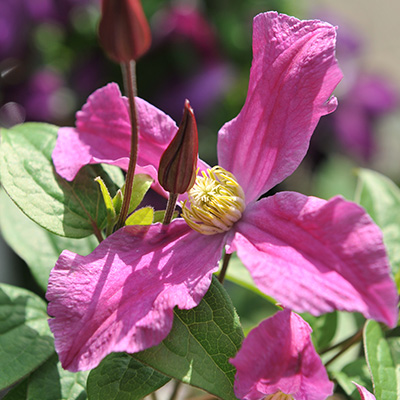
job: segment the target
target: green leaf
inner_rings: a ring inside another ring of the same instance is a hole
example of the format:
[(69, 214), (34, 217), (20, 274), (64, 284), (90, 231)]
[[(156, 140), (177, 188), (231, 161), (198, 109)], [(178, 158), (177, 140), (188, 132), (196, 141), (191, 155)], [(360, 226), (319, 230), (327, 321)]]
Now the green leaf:
[(312, 315), (307, 313), (302, 313), (301, 316), (309, 323), (313, 330), (312, 335), (313, 342), (318, 352), (329, 345), (333, 339), (335, 335), (337, 328), (338, 320), (338, 316), (337, 312), (331, 312), (318, 317)]
[(331, 377), (335, 379), (349, 397), (350, 395), (353, 400), (360, 400), (360, 396), (353, 381), (363, 386), (372, 393), (373, 390), (368, 368), (368, 367), (364, 358), (360, 358), (347, 365), (339, 371), (331, 371)]
[(209, 290), (197, 308), (189, 310), (174, 310), (175, 316), (172, 330), (168, 336), (160, 345), (132, 355), (136, 359), (160, 372), (190, 385), (198, 387), (225, 400), (236, 399), (233, 390), (235, 368), (229, 363), (229, 359), (235, 356), (243, 341), (243, 334), (238, 317), (225, 290), (215, 277)]
[(54, 350), (53, 339), (47, 322), (48, 316), (46, 310), (46, 303), (37, 296), (26, 290), (3, 284), (0, 285), (0, 390), (10, 386), (36, 369), (54, 354)]
[(83, 400), (87, 399), (86, 390), (86, 383), (88, 372), (82, 372), (74, 373), (64, 370), (59, 362), (56, 353), (53, 356), (35, 371), (26, 379), (16, 387), (12, 389), (3, 400), (18, 400), (22, 399), (27, 400), (53, 400), (57, 399), (64, 400)]
[(400, 288), (400, 190), (391, 180), (383, 175), (371, 170), (365, 169), (360, 169), (358, 173), (359, 178), (358, 195), (358, 203), (363, 206), (379, 227), (382, 229), (384, 241), (387, 249), (393, 273), (395, 276), (398, 288)]
[(3, 399), (4, 400), (26, 400), (27, 398), (28, 383), (28, 379), (26, 379), (21, 382), (12, 388)]
[(106, 207), (107, 212), (107, 216), (108, 222), (111, 222), (115, 220), (116, 216), (116, 212), (114, 206), (113, 201), (107, 188), (104, 182), (101, 178), (102, 177), (97, 177), (96, 176), (95, 181), (99, 184), (103, 198), (104, 203)]
[(364, 347), (367, 363), (370, 370), (371, 376), (373, 383), (376, 398), (382, 400), (391, 400), (400, 398), (400, 385), (398, 380), (399, 374), (399, 366), (395, 366), (389, 346), (384, 336), (380, 324), (371, 320), (366, 323), (364, 330)]
[[(134, 178), (131, 197), (128, 214), (132, 213), (139, 205), (143, 199), (145, 195), (150, 188), (154, 180), (149, 176), (145, 174), (137, 174)], [(125, 186), (124, 186), (122, 191), (124, 192)]]
[(94, 180), (97, 176), (101, 176), (105, 183), (112, 193), (116, 192), (117, 188), (113, 181), (121, 181), (122, 173), (114, 167), (104, 166), (86, 166), (82, 168), (73, 182), (68, 182), (56, 174), (52, 162), (51, 155), (55, 144), (58, 127), (40, 123), (26, 123), (1, 132), (2, 136), (2, 141), (0, 149), (0, 171), (2, 184), (7, 193), (24, 213), (34, 221), (49, 231), (61, 236), (79, 238), (88, 236), (94, 232), (94, 226), (103, 228), (106, 218), (106, 209), (98, 186)]
[(114, 353), (109, 355), (101, 362), (99, 366), (90, 372), (87, 385), (88, 394), (89, 400), (139, 400), (158, 389), (168, 382), (170, 378), (163, 375), (137, 361), (130, 356), (124, 353)]
[(64, 249), (68, 249), (82, 255), (87, 255), (97, 246), (98, 242), (94, 235), (81, 239), (73, 239), (57, 236), (42, 228), (24, 215), (21, 211), (5, 193), (4, 191), (0, 191), (0, 229), (5, 240), (14, 251), (26, 262), (39, 286), (46, 291), (50, 271), (54, 266), (60, 254)]
[(151, 225), (153, 221), (153, 219), (154, 211), (152, 207), (144, 207), (140, 209), (139, 209), (129, 216), (125, 222), (125, 225)]
[(121, 210), (123, 200), (123, 196), (122, 191), (123, 190), (119, 189), (118, 190), (112, 201), (113, 201), (113, 206), (117, 215), (119, 215)]
[(391, 353), (393, 360), (395, 365), (400, 365), (400, 337), (396, 336), (398, 337), (391, 337), (387, 339)]

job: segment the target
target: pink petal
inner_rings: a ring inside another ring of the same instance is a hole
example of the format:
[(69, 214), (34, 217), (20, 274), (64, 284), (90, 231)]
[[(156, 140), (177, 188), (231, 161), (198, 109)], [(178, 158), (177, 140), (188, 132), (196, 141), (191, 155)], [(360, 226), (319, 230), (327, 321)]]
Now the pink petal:
[(335, 309), (362, 312), (366, 317), (384, 322), (391, 327), (395, 326), (397, 319), (397, 307), (398, 297), (395, 285), (390, 275), (390, 270), (381, 232), (362, 208), (339, 197), (327, 201), (290, 192), (283, 192), (261, 200), (247, 208), (243, 217), (235, 226), (236, 233), (231, 251), (237, 250), (238, 255), (249, 270), (259, 289), (275, 298), (286, 306), (300, 312), (307, 311), (315, 315), (329, 312)]
[[(128, 108), (128, 99), (122, 96), (118, 87), (114, 82), (94, 92), (89, 98), (87, 102), (77, 114), (77, 128), (60, 128), (56, 145), (52, 156), (57, 173), (67, 180), (73, 180), (80, 168), (88, 164), (104, 163), (118, 166), (123, 169), (127, 169), (129, 161), (131, 129)], [(138, 157), (136, 173), (146, 173), (157, 181), (157, 173), (160, 157), (176, 133), (178, 128), (173, 120), (161, 111), (140, 98), (136, 98), (136, 102), (139, 124), (139, 134)], [(209, 166), (199, 160), (199, 167), (203, 170)]]
[(107, 354), (120, 351), (137, 352), (158, 344), (165, 338), (171, 329), (173, 317), (173, 308), (188, 309), (195, 307), (200, 301), (210, 285), (212, 274), (217, 268), (223, 245), (224, 235), (206, 236), (191, 230), (182, 219), (172, 221), (167, 230), (161, 224), (145, 227), (130, 226), (119, 230), (105, 240), (89, 255), (85, 257), (66, 251), (62, 253), (50, 275), (47, 297), (49, 301), (48, 312), (54, 318), (49, 321), (50, 327), (55, 337), (55, 345), (63, 368), (73, 371), (86, 370), (96, 367)]
[(280, 391), (291, 395), (297, 400), (324, 400), (333, 392), (333, 385), (329, 380), (325, 369), (312, 344), (310, 336), (312, 331), (310, 327), (299, 315), (292, 313), (288, 308), (277, 313), (272, 317), (264, 321), (248, 334), (235, 358), (229, 361), (238, 369), (235, 380), (235, 394), (239, 399), (254, 400), (262, 399), (266, 396)]
[(375, 396), (372, 394), (366, 389), (362, 386), (354, 382), (353, 383), (357, 388), (360, 394), (361, 398), (361, 400), (376, 400)]
[(253, 27), (253, 60), (247, 97), (244, 107), (235, 119), (225, 124), (219, 132), (218, 147), (219, 164), (234, 174), (245, 191), (247, 204), (254, 200), (291, 174), (298, 167), (308, 148), (310, 138), (321, 116), (334, 111), (337, 103), (335, 98), (329, 99), (334, 89), (342, 77), (334, 55), (336, 34), (335, 28), (326, 23), (318, 21), (300, 21), (295, 18), (273, 12), (269, 12), (255, 17)]

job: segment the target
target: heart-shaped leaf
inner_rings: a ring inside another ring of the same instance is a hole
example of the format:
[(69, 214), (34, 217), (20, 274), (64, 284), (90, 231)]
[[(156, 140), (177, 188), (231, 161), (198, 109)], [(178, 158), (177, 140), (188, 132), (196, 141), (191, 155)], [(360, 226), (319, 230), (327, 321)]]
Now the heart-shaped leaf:
[(46, 310), (46, 303), (37, 296), (27, 290), (3, 284), (0, 284), (0, 390), (10, 386), (36, 369), (54, 354), (54, 349), (53, 338), (47, 323), (48, 316)]
[(200, 388), (225, 400), (236, 399), (233, 389), (235, 373), (235, 368), (229, 363), (229, 359), (235, 356), (241, 345), (243, 338), (243, 334), (239, 320), (228, 295), (215, 276), (209, 290), (197, 308), (189, 310), (174, 310), (175, 316), (172, 330), (166, 339), (159, 345), (142, 352), (133, 354), (134, 358), (164, 374), (177, 379), (183, 382)]
[(106, 210), (102, 196), (97, 184), (94, 180), (97, 176), (101, 176), (112, 195), (116, 193), (117, 187), (123, 180), (122, 173), (114, 167), (106, 166), (87, 166), (82, 168), (73, 182), (69, 182), (59, 176), (54, 169), (51, 156), (56, 140), (58, 127), (51, 125), (39, 123), (26, 123), (1, 132), (2, 138), (0, 150), (0, 171), (2, 184), (7, 193), (24, 213), (34, 221), (49, 231), (61, 236), (79, 238), (88, 236), (105, 225), (106, 215)]

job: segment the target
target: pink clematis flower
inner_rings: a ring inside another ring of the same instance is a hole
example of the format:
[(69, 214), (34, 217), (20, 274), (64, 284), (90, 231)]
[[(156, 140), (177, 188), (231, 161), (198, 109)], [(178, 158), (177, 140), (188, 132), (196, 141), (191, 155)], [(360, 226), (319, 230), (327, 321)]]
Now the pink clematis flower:
[(319, 356), (313, 346), (310, 335), (312, 331), (311, 327), (298, 315), (285, 308), (263, 322), (249, 333), (236, 356), (229, 361), (237, 368), (235, 380), (235, 394), (239, 399), (248, 400), (325, 400), (333, 391), (333, 383), (329, 381), (328, 376)]
[[(64, 368), (75, 371), (93, 368), (108, 354), (116, 351), (137, 352), (157, 344), (166, 337), (172, 326), (173, 308), (189, 309), (197, 305), (207, 291), (224, 247), (228, 253), (236, 251), (250, 272), (256, 285), (288, 308), (318, 315), (335, 309), (360, 312), (394, 327), (397, 317), (397, 297), (380, 231), (360, 206), (337, 197), (327, 201), (286, 191), (256, 202), (259, 197), (293, 172), (306, 153), (311, 135), (320, 117), (336, 109), (336, 99), (329, 97), (342, 76), (334, 56), (335, 28), (321, 21), (303, 21), (273, 12), (255, 16), (253, 38), (253, 60), (246, 102), (239, 115), (221, 128), (218, 140), (219, 166), (206, 171), (205, 166), (188, 196), (189, 202), (183, 208), (183, 218), (175, 219), (166, 230), (159, 223), (148, 227), (124, 227), (103, 241), (90, 255), (83, 257), (68, 251), (62, 253), (50, 275), (47, 297), (49, 301), (50, 326), (54, 334), (56, 349)], [(61, 128), (53, 158), (58, 172), (70, 180), (81, 166), (88, 163), (106, 162), (126, 168), (129, 149), (129, 121), (125, 99), (121, 98), (112, 84), (94, 93), (78, 116), (77, 129)], [(147, 172), (156, 178), (156, 167), (161, 156), (177, 129), (171, 118), (138, 98), (140, 129), (138, 172)]]
[(362, 386), (354, 382), (353, 383), (357, 388), (361, 397), (361, 400), (376, 400), (376, 397), (372, 394), (366, 389)]

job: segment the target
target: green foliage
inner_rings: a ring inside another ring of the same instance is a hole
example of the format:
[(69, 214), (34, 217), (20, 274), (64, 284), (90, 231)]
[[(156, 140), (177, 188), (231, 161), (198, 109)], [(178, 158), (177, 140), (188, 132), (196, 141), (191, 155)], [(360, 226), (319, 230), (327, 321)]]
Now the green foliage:
[(168, 382), (170, 378), (165, 376), (135, 360), (130, 356), (124, 353), (113, 353), (106, 357), (97, 368), (91, 371), (88, 379), (87, 388), (89, 400), (139, 400), (158, 389)]
[(7, 193), (24, 213), (35, 222), (51, 232), (61, 236), (80, 238), (91, 235), (94, 231), (94, 227), (102, 228), (105, 224), (106, 218), (106, 210), (99, 188), (94, 180), (97, 176), (101, 176), (110, 191), (115, 192), (117, 188), (114, 182), (121, 183), (122, 173), (115, 168), (96, 166), (87, 166), (82, 168), (73, 182), (68, 182), (56, 174), (52, 162), (51, 155), (55, 144), (58, 127), (40, 123), (26, 123), (7, 130), (2, 130), (2, 140), (0, 150), (0, 169), (2, 184)]
[(375, 395), (378, 400), (391, 400), (400, 398), (400, 365), (395, 363), (387, 340), (386, 340), (379, 323), (371, 320), (366, 323), (364, 330), (364, 347), (366, 358), (373, 382)]
[(363, 206), (379, 227), (382, 229), (384, 241), (387, 249), (392, 269), (398, 288), (400, 288), (400, 189), (390, 179), (379, 173), (368, 169), (360, 169), (358, 173), (359, 179), (359, 184), (357, 198), (358, 202)]
[(9, 392), (3, 400), (53, 400), (57, 399), (64, 400), (87, 400), (86, 389), (86, 383), (88, 372), (83, 372), (73, 373), (62, 369), (61, 365), (58, 361), (58, 356), (55, 354), (27, 378)]
[[(106, 229), (106, 236), (112, 233), (112, 230), (116, 222), (117, 218), (117, 214), (115, 209), (113, 200), (104, 182), (100, 177), (96, 177), (95, 180), (99, 185), (103, 198), (104, 204), (106, 208), (106, 216), (107, 220)], [(116, 195), (116, 202), (118, 202), (120, 196), (118, 191)]]
[(233, 385), (235, 373), (235, 368), (229, 363), (229, 359), (236, 355), (243, 339), (243, 334), (238, 317), (225, 290), (214, 277), (211, 287), (199, 305), (191, 310), (175, 310), (174, 324), (168, 337), (159, 345), (142, 352), (131, 355), (136, 359), (166, 375), (202, 389), (225, 400), (236, 399), (233, 390)]
[(350, 363), (343, 368), (339, 371), (334, 371), (331, 373), (332, 377), (336, 380), (348, 396), (355, 400), (360, 400), (360, 395), (353, 382), (353, 381), (363, 386), (372, 393), (372, 385), (369, 373), (368, 367), (364, 358), (361, 357), (356, 360)]
[(54, 350), (53, 339), (47, 322), (46, 303), (37, 296), (26, 290), (0, 283), (0, 390), (6, 388), (15, 383), (36, 369), (54, 354)]
[(327, 347), (331, 342), (335, 335), (337, 329), (338, 321), (338, 316), (337, 312), (331, 312), (323, 315), (319, 317), (316, 317), (310, 314), (301, 314), (302, 317), (309, 323), (313, 330), (312, 337), (314, 345), (317, 351), (321, 350)]
[(154, 211), (152, 207), (144, 207), (140, 209), (131, 214), (127, 219), (125, 223), (125, 225), (151, 225), (153, 222)]
[(93, 235), (82, 239), (74, 239), (57, 236), (42, 228), (24, 215), (6, 194), (0, 190), (0, 229), (3, 237), (8, 244), (27, 264), (33, 276), (40, 287), (45, 291), (47, 286), (50, 271), (54, 266), (61, 252), (66, 249), (76, 252), (82, 255), (86, 255), (93, 251), (98, 243), (97, 239)]
[[(137, 174), (134, 178), (131, 197), (129, 207), (128, 214), (132, 213), (139, 205), (143, 199), (145, 195), (150, 188), (154, 180), (149, 176), (145, 174)], [(123, 194), (124, 193), (125, 185), (122, 189)]]

